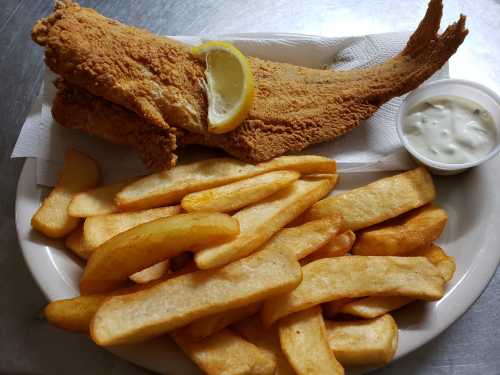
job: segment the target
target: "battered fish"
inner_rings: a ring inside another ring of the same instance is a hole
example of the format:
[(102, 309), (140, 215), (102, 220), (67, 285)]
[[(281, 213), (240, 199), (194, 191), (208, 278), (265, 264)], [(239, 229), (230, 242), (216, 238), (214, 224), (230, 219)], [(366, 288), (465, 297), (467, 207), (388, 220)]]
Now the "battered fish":
[(152, 125), (132, 112), (127, 110), (122, 107), (90, 94), (81, 89), (66, 83), (62, 79), (58, 79), (55, 83), (57, 90), (52, 107), (52, 113), (55, 120), (63, 126), (84, 131), (116, 144), (129, 145), (134, 148), (145, 165), (151, 170), (159, 170), (168, 169), (174, 166), (177, 158), (173, 151), (177, 148), (176, 139), (173, 129), (168, 130)]
[[(346, 71), (317, 70), (253, 58), (249, 58), (254, 75), (256, 88), (253, 106), (245, 121), (236, 129), (221, 136), (207, 133), (207, 103), (202, 82), (204, 78), (204, 63), (190, 54), (188, 47), (171, 40), (106, 18), (91, 9), (81, 7), (70, 1), (58, 2), (54, 13), (47, 18), (37, 22), (32, 31), (33, 40), (46, 48), (46, 63), (54, 71), (62, 76), (64, 80), (94, 95), (120, 105), (145, 120), (136, 126), (155, 126), (171, 137), (181, 136), (179, 143), (203, 144), (221, 148), (242, 160), (260, 162), (291, 151), (299, 151), (313, 144), (332, 140), (350, 130), (372, 115), (383, 103), (415, 88), (440, 68), (456, 50), (467, 34), (464, 15), (441, 35), (437, 35), (442, 13), (441, 0), (431, 0), (426, 15), (402, 52), (384, 63), (371, 68)], [(99, 119), (87, 118), (87, 123), (77, 126), (97, 134), (108, 133), (112, 127), (107, 126), (105, 132), (91, 130), (105, 125)], [(91, 113), (82, 102), (81, 111)], [(177, 128), (185, 130), (178, 133)]]

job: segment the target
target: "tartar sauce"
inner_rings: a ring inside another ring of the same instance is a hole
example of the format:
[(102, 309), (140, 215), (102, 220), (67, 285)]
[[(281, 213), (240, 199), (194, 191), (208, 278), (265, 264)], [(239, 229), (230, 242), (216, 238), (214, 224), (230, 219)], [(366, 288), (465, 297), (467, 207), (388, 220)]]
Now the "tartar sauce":
[(497, 134), (495, 125), (489, 113), (476, 103), (461, 98), (449, 96), (450, 97), (436, 97), (428, 99), (414, 106), (405, 117), (403, 125), (403, 132), (411, 146), (420, 154), (432, 160), (447, 163), (465, 163), (477, 160), (489, 153), (495, 146), (497, 142)]

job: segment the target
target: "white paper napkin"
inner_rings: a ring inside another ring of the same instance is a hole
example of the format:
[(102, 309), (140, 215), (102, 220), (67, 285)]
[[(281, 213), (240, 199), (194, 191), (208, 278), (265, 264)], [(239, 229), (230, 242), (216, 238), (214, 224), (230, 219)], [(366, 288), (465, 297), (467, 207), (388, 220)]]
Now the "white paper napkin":
[[(171, 37), (186, 43), (197, 44), (209, 40), (225, 40), (233, 43), (245, 54), (275, 61), (285, 62), (315, 68), (328, 67), (332, 69), (345, 70), (370, 66), (383, 62), (403, 49), (410, 35), (409, 33), (392, 33), (371, 35), (362, 37), (332, 38), (292, 34), (276, 34), (258, 33), (217, 36), (193, 37), (182, 36)], [(32, 157), (37, 159), (37, 184), (51, 186), (55, 184), (58, 171), (62, 163), (65, 151), (71, 147), (87, 153), (100, 162), (107, 176), (116, 179), (126, 175), (145, 173), (146, 171), (137, 157), (128, 147), (117, 146), (75, 130), (67, 129), (55, 124), (51, 115), (51, 107), (55, 89), (52, 83), (55, 77), (48, 69), (40, 92), (24, 124), (11, 157)], [(410, 168), (414, 164), (400, 144), (395, 127), (395, 120), (402, 98), (395, 98), (384, 105), (369, 119), (362, 125), (334, 141), (310, 147), (303, 153), (313, 153), (335, 158), (341, 171), (350, 172), (400, 170)], [(429, 80), (448, 78), (448, 69), (447, 65)]]

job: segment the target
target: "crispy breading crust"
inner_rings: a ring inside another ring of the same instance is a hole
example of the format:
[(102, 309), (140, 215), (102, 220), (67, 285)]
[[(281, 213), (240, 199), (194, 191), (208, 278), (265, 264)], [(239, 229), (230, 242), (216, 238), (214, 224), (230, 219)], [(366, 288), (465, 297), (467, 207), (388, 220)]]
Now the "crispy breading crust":
[(184, 144), (202, 144), (221, 148), (241, 159), (254, 162), (263, 161), (291, 151), (299, 151), (313, 144), (332, 140), (359, 125), (361, 121), (368, 118), (386, 101), (414, 89), (442, 66), (456, 50), (467, 34), (464, 15), (441, 35), (437, 35), (442, 13), (441, 0), (431, 0), (426, 15), (402, 52), (384, 63), (371, 68), (347, 71), (318, 70), (250, 58), (256, 89), (253, 107), (243, 125), (221, 136), (206, 132), (206, 102), (200, 81), (203, 77), (204, 64), (195, 59), (184, 46), (170, 40), (108, 19), (89, 9), (83, 8), (69, 1), (59, 3), (52, 15), (38, 22), (33, 29), (33, 40), (46, 47), (46, 61), (50, 68), (67, 80), (94, 94), (125, 107), (155, 125), (166, 128), (170, 125), (187, 130), (178, 142)]
[(168, 129), (170, 125), (187, 128), (192, 131), (202, 131), (199, 124), (205, 124), (207, 105), (201, 82), (204, 78), (204, 65), (193, 56), (185, 46), (172, 40), (157, 36), (145, 30), (124, 25), (117, 21), (106, 18), (90, 8), (83, 8), (70, 0), (56, 2), (55, 10), (49, 17), (39, 20), (32, 29), (32, 37), (35, 42), (46, 47), (45, 60), (50, 69), (59, 74), (68, 82), (78, 86), (93, 94), (120, 105), (138, 114), (149, 122), (159, 127)]
[(127, 110), (122, 107), (92, 95), (59, 79), (54, 83), (58, 89), (52, 107), (52, 113), (55, 120), (63, 126), (81, 130), (109, 141), (116, 144), (130, 145), (136, 150), (146, 166), (152, 170), (158, 170), (167, 169), (175, 166), (177, 156), (173, 153), (176, 148), (176, 139), (173, 129), (163, 129), (148, 123), (134, 113)]

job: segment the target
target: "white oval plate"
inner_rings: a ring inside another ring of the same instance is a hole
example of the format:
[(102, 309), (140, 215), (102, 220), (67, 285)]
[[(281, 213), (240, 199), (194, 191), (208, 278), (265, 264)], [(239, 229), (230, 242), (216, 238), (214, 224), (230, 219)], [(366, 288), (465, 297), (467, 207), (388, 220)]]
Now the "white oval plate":
[[(496, 190), (500, 183), (500, 159), (496, 158), (481, 166), (457, 176), (435, 177), (438, 194), (437, 203), (445, 208), (449, 215), (449, 222), (439, 242), (449, 254), (455, 257), (457, 265), (455, 276), (449, 284), (446, 294), (439, 302), (415, 302), (394, 314), (401, 332), (396, 358), (399, 358), (423, 345), (438, 335), (464, 313), (474, 302), (486, 287), (500, 260), (498, 245), (500, 238), (500, 199)], [(27, 263), (35, 279), (50, 301), (78, 296), (78, 282), (82, 269), (82, 263), (65, 250), (61, 242), (48, 239), (31, 230), (30, 219), (40, 204), (42, 192), (36, 184), (36, 164), (34, 160), (27, 159), (18, 182), (16, 205), (16, 225), (20, 244)], [(115, 354), (138, 365), (159, 373), (176, 374), (201, 374), (198, 370), (168, 338), (161, 338), (147, 343), (108, 348)], [(365, 173), (361, 174), (342, 174), (340, 184), (334, 193), (362, 185), (386, 175), (381, 173)]]

